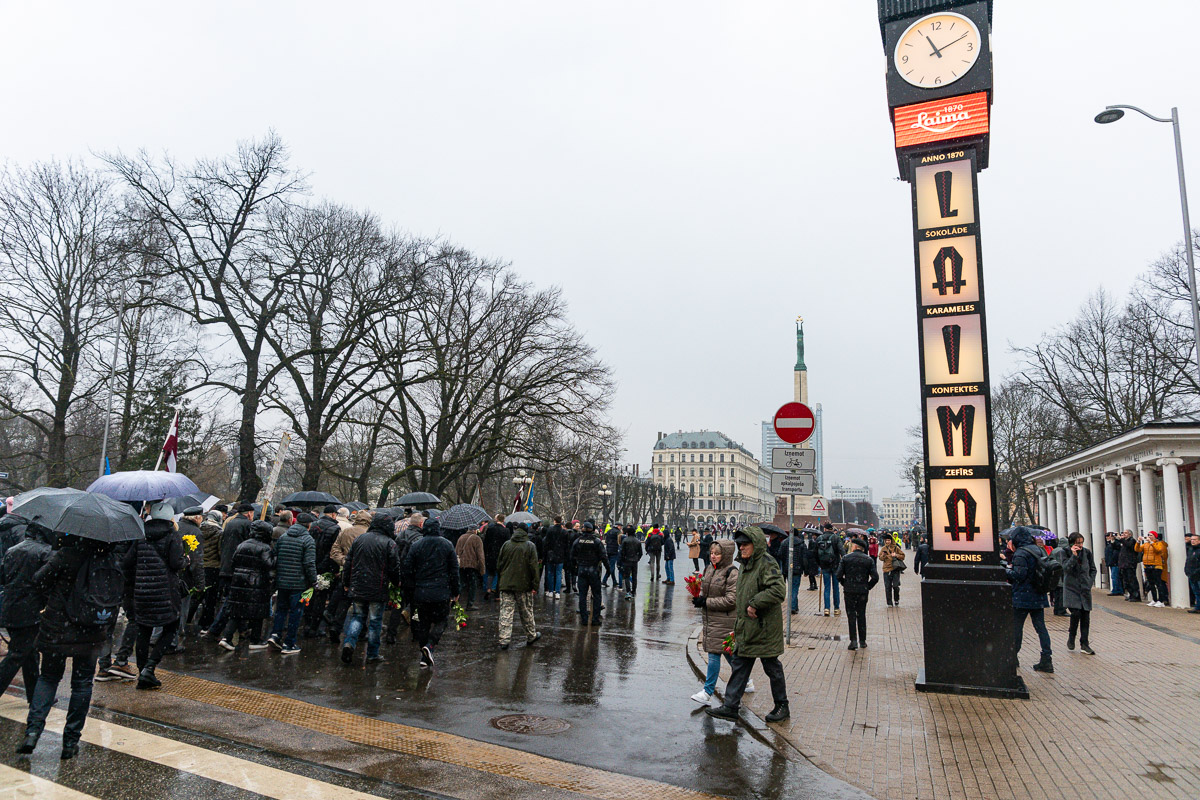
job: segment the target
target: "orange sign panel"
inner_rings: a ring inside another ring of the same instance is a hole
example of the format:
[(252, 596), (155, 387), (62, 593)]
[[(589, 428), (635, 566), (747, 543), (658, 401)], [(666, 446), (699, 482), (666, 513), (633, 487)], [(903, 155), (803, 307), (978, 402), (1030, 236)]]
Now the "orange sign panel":
[(895, 147), (901, 148), (989, 133), (987, 92), (980, 92), (949, 99), (900, 107), (894, 109)]

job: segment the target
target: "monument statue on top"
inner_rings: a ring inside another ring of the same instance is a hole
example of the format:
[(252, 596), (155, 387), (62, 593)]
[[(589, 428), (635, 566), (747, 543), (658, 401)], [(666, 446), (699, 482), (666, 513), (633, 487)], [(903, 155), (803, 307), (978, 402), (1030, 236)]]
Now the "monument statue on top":
[(804, 342), (803, 317), (797, 317), (796, 324), (796, 335), (797, 361), (794, 369), (798, 371), (806, 370), (806, 366), (804, 362)]

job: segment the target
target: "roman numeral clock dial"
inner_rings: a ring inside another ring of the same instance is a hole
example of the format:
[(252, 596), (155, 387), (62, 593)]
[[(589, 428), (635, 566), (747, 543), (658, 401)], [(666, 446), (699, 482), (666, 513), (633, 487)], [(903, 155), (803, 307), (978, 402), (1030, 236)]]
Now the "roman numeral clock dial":
[(914, 22), (899, 39), (894, 56), (895, 66), (899, 75), (910, 84), (921, 88), (932, 89), (953, 83), (966, 75), (976, 63), (981, 50), (981, 35), (974, 23), (966, 17), (958, 14), (946, 12), (929, 15)]

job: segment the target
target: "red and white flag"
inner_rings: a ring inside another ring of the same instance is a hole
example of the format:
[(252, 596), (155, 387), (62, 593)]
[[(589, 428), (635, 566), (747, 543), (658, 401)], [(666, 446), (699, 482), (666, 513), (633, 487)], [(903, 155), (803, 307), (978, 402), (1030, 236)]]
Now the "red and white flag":
[(177, 410), (174, 417), (167, 437), (163, 449), (163, 456), (165, 463), (165, 469), (169, 472), (177, 472), (178, 436), (179, 410)]

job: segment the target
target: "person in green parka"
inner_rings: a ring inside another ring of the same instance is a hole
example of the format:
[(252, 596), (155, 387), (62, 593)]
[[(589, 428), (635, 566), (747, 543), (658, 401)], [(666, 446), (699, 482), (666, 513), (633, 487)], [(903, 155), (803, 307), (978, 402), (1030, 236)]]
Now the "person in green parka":
[(767, 722), (778, 722), (790, 718), (783, 667), (778, 659), (785, 649), (781, 608), (786, 596), (786, 583), (775, 560), (768, 553), (766, 536), (760, 528), (751, 526), (735, 534), (734, 541), (738, 548), (741, 566), (736, 593), (736, 619), (733, 634), (732, 674), (727, 684), (723, 705), (705, 709), (710, 716), (725, 719), (737, 719), (741, 700), (756, 659), (761, 660), (762, 666), (770, 681), (774, 708), (765, 718)]

